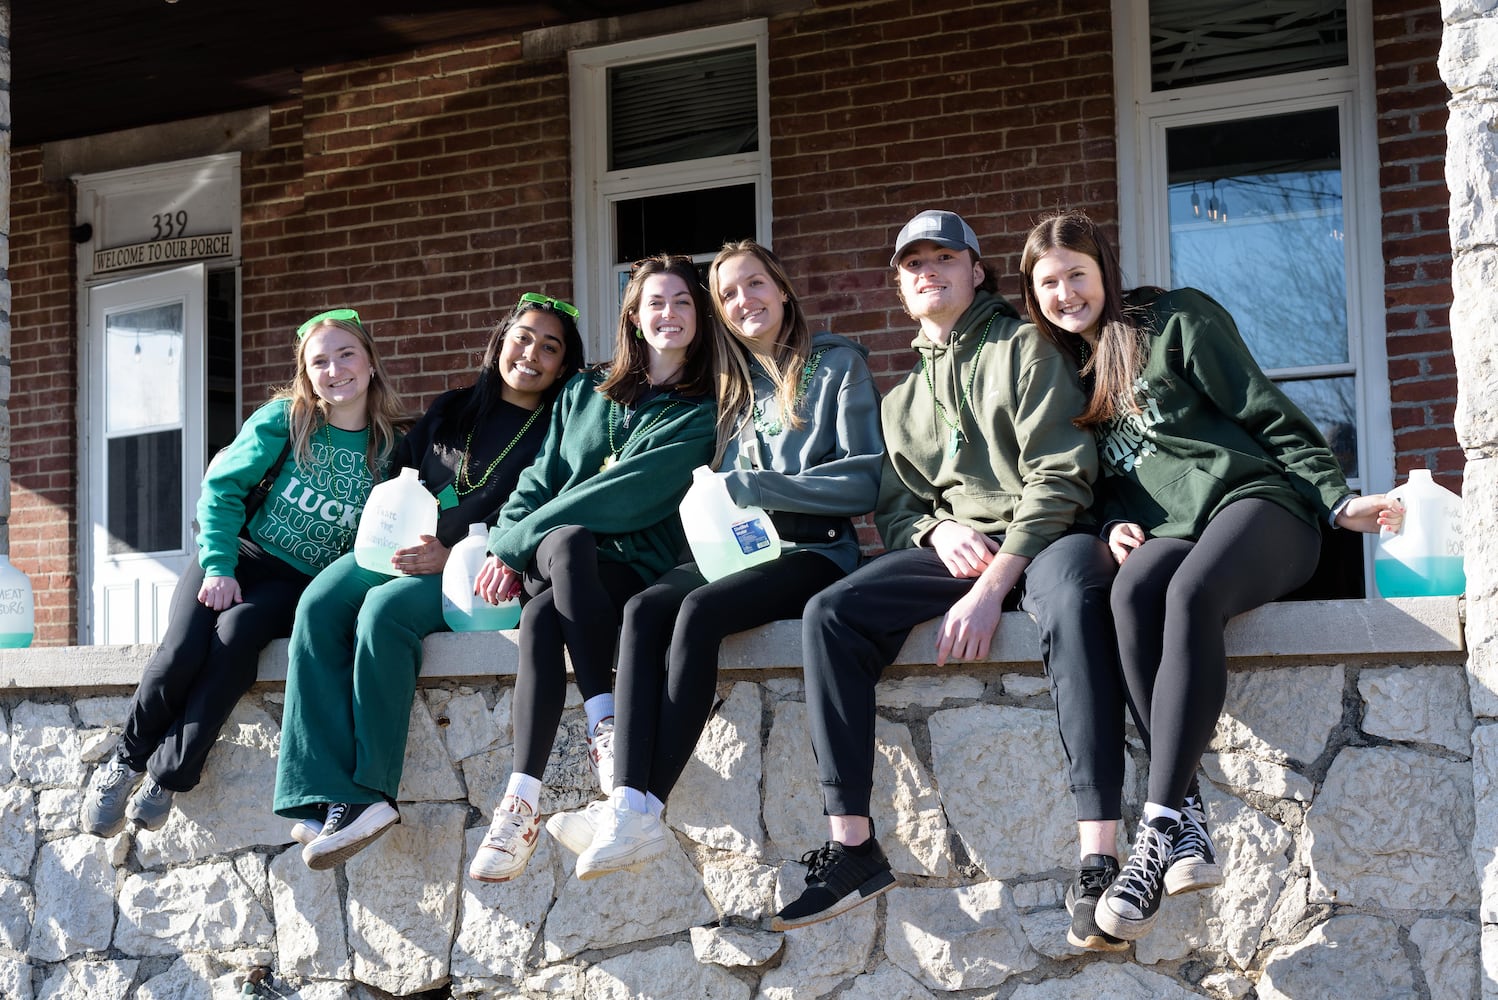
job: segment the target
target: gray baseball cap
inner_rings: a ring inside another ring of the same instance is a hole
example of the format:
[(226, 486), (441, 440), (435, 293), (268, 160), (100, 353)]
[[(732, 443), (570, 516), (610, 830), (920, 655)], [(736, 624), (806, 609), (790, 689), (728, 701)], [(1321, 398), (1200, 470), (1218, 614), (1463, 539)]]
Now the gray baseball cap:
[(890, 262), (892, 267), (897, 266), (899, 258), (910, 245), (919, 241), (930, 241), (950, 249), (968, 249), (977, 257), (981, 257), (977, 238), (972, 229), (962, 218), (953, 212), (938, 210), (925, 210), (913, 217), (900, 231), (895, 242), (895, 250)]

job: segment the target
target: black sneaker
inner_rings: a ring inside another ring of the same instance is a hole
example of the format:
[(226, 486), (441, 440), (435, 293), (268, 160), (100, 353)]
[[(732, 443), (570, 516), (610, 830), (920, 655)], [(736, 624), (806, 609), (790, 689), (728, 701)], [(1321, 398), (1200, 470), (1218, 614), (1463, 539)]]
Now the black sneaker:
[(1221, 885), (1223, 881), (1223, 874), (1207, 829), (1205, 808), (1200, 798), (1194, 795), (1186, 797), (1182, 810), (1182, 821), (1175, 838), (1165, 878), (1165, 887), (1167, 894), (1173, 895), (1201, 890)]
[(1095, 918), (1096, 906), (1103, 893), (1116, 878), (1120, 869), (1118, 859), (1102, 854), (1092, 854), (1085, 857), (1075, 879), (1068, 883), (1065, 893), (1066, 907), (1072, 918), (1067, 937), (1071, 944), (1082, 949), (1096, 951), (1121, 951), (1128, 949), (1128, 942), (1103, 932), (1097, 925)]
[(1131, 856), (1111, 885), (1104, 891), (1095, 911), (1096, 924), (1103, 932), (1126, 941), (1136, 940), (1144, 936), (1152, 927), (1164, 896), (1164, 878), (1176, 834), (1180, 827), (1179, 821), (1166, 817), (1160, 817), (1140, 824)]
[(771, 919), (771, 930), (782, 931), (815, 923), (831, 918), (887, 892), (896, 885), (888, 860), (872, 835), (867, 843), (871, 849), (865, 854), (854, 853), (838, 841), (828, 841), (818, 850), (807, 852), (800, 860), (809, 868), (805, 879), (807, 887), (798, 898), (786, 906)]
[(339, 865), (370, 844), (400, 820), (399, 813), (386, 801), (374, 803), (335, 803), (330, 805), (324, 825), (317, 837), (303, 848), (302, 857), (309, 869), (324, 870)]

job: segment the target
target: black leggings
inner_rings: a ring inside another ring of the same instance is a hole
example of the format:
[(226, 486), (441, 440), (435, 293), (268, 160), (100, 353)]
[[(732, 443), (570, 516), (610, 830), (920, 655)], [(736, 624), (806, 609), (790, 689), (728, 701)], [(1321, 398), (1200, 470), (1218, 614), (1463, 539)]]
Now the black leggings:
[(613, 659), (622, 606), (645, 585), (639, 573), (627, 564), (599, 561), (595, 537), (587, 528), (566, 525), (547, 534), (538, 547), (523, 582), (526, 596), (520, 622), (519, 659), (512, 713), (515, 771), (538, 778), (543, 776), (566, 700), (566, 653), (570, 656), (574, 677), (584, 700), (610, 691)]
[(130, 706), (121, 742), (122, 755), (132, 769), (146, 771), (167, 790), (188, 791), (199, 783), (205, 760), (237, 701), (255, 683), (260, 653), (271, 640), (290, 635), (296, 604), (312, 578), (249, 541), (241, 539), (235, 576), (244, 600), (218, 613), (196, 600), (206, 574), (195, 557), (177, 583), (170, 608), (168, 627), (155, 654), (147, 664)]
[(712, 710), (716, 692), (719, 647), (726, 636), (771, 622), (799, 618), (809, 598), (844, 575), (835, 562), (815, 552), (797, 551), (705, 584), (693, 566), (678, 567), (630, 600), (625, 609), (621, 635), (616, 710), (617, 785), (650, 792), (665, 802), (690, 758)]
[(1112, 590), (1111, 601), (1131, 714), (1151, 754), (1147, 801), (1179, 809), (1213, 733), (1226, 696), (1225, 626), (1230, 618), (1281, 597), (1310, 579), (1320, 556), (1319, 530), (1270, 500), (1250, 499), (1232, 503), (1211, 520), (1198, 541), (1152, 538), (1130, 554), (1120, 568)]

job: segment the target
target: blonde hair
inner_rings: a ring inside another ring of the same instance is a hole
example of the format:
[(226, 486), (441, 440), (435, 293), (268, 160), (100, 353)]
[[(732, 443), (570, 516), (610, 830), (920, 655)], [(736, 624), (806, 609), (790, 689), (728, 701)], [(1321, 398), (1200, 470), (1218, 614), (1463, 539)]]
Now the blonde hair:
[(318, 323), (298, 339), (295, 350), (295, 371), (292, 381), (278, 390), (272, 398), (289, 400), (288, 423), (294, 458), (301, 465), (311, 465), (311, 444), (314, 434), (328, 423), (326, 402), (316, 395), (306, 366), (305, 345), (312, 334), (327, 327), (340, 329), (356, 337), (365, 351), (371, 366), (371, 378), (366, 398), (369, 427), (366, 460), (375, 483), (382, 478), (380, 473), (393, 451), (398, 433), (410, 423), (411, 419), (381, 364), (372, 336), (362, 324), (352, 320), (330, 319)]
[(750, 363), (750, 349), (729, 320), (723, 307), (719, 269), (729, 261), (740, 256), (753, 256), (761, 263), (784, 298), (785, 306), (782, 324), (770, 353), (773, 363), (766, 368), (774, 386), (782, 422), (799, 430), (805, 421), (797, 406), (801, 375), (811, 351), (811, 335), (805, 315), (782, 263), (774, 253), (751, 239), (725, 243), (711, 264), (708, 273), (708, 283), (715, 313), (724, 327), (732, 334), (728, 361), (733, 377), (724, 379), (720, 386), (720, 418), (724, 413), (732, 420), (735, 432), (752, 419), (754, 400)]

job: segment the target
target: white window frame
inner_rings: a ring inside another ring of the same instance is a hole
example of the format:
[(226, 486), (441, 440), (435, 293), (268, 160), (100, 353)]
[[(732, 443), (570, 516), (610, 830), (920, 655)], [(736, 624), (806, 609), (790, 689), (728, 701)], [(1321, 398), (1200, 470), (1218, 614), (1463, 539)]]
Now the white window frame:
[[(1120, 257), (1127, 281), (1132, 284), (1170, 284), (1165, 135), (1167, 128), (1323, 108), (1337, 108), (1340, 118), (1347, 278), (1348, 364), (1324, 366), (1326, 374), (1356, 374), (1359, 475), (1352, 484), (1368, 493), (1393, 486), (1394, 454), (1387, 363), (1387, 333), (1383, 305), (1384, 277), (1371, 10), (1357, 0), (1348, 0), (1348, 66), (1191, 87), (1151, 93), (1149, 0), (1115, 0), (1113, 10), (1118, 130)], [(1296, 367), (1296, 375), (1319, 374), (1319, 369)]]
[[(616, 244), (614, 203), (625, 199), (745, 183), (755, 184), (757, 239), (767, 246), (771, 243), (771, 202), (769, 140), (768, 31), (764, 18), (569, 52), (573, 192), (574, 246), (573, 275), (575, 301), (585, 318), (583, 333), (589, 359), (606, 359), (612, 355), (618, 308), (617, 270), (610, 251)], [(619, 170), (608, 170), (608, 70), (628, 63), (652, 61), (753, 44), (756, 48), (758, 151)]]

